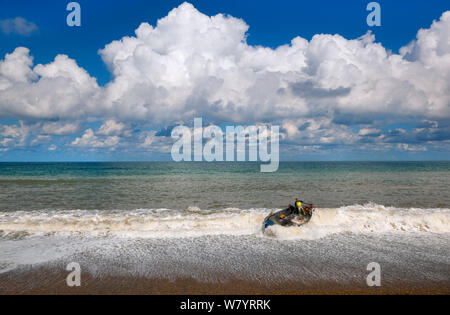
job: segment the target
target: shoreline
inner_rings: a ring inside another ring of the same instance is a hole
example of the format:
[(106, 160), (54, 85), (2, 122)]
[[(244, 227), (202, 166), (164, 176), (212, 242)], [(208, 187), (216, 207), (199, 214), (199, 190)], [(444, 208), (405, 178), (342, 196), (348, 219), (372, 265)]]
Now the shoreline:
[(121, 294), (130, 295), (257, 295), (370, 295), (390, 294), (395, 295), (401, 294), (414, 295), (418, 294), (433, 295), (450, 295), (450, 287), (448, 283), (440, 283), (432, 282), (420, 284), (388, 284), (377, 287), (369, 287), (362, 283), (353, 283), (341, 284), (330, 281), (322, 281), (307, 285), (299, 281), (286, 281), (278, 283), (266, 284), (236, 279), (224, 279), (222, 283), (203, 282), (190, 278), (168, 279), (109, 275), (105, 276), (82, 274), (81, 287), (69, 287), (66, 283), (66, 278), (69, 273), (46, 267), (38, 267), (40, 268), (18, 271), (13, 271), (0, 274), (0, 295), (88, 295), (92, 294), (109, 295), (117, 295)]

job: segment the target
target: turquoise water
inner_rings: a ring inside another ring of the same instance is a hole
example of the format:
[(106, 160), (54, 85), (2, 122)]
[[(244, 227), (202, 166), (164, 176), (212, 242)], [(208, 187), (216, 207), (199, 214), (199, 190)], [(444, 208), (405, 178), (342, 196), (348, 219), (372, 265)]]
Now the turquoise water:
[(197, 163), (153, 162), (119, 163), (0, 163), (0, 211), (55, 209), (66, 210), (82, 209), (91, 210), (121, 210), (166, 208), (180, 210), (190, 207), (213, 210), (235, 207), (243, 209), (254, 208), (276, 208), (285, 206), (298, 196), (321, 207), (336, 207), (373, 202), (384, 206), (430, 208), (450, 208), (450, 162), (291, 162), (281, 163), (278, 171), (274, 173), (259, 173), (259, 163)]

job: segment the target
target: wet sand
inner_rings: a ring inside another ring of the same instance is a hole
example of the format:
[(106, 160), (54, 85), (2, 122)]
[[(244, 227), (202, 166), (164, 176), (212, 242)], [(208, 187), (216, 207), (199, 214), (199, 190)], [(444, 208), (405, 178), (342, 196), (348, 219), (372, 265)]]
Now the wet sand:
[(66, 283), (67, 273), (45, 268), (16, 271), (0, 274), (0, 294), (12, 295), (21, 294), (44, 294), (81, 295), (92, 294), (147, 294), (151, 295), (166, 294), (208, 295), (227, 294), (260, 295), (268, 294), (279, 295), (291, 294), (295, 295), (308, 294), (362, 294), (366, 295), (379, 294), (450, 294), (450, 287), (448, 283), (429, 283), (409, 285), (403, 284), (390, 284), (379, 287), (368, 287), (364, 283), (340, 284), (333, 282), (323, 282), (306, 285), (301, 282), (288, 282), (274, 283), (269, 285), (255, 282), (250, 282), (237, 279), (229, 279), (219, 283), (201, 282), (195, 279), (151, 279), (143, 277), (121, 276), (95, 276), (83, 273), (80, 287), (69, 287)]

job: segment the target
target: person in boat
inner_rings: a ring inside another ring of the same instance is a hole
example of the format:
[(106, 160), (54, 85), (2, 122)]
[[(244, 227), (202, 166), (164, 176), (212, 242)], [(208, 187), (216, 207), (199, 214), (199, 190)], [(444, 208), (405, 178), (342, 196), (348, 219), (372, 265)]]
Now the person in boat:
[(297, 208), (293, 206), (290, 204), (287, 206), (289, 207), (285, 209), (289, 212), (289, 214), (299, 215), (298, 214)]
[(301, 214), (305, 216), (308, 215), (312, 215), (312, 210), (313, 206), (309, 204), (306, 204), (302, 201), (297, 198), (296, 199), (295, 203), (296, 215)]
[(280, 214), (279, 219), (279, 221), (280, 225), (284, 226), (289, 224), (291, 220), (291, 216), (292, 212), (295, 208), (290, 203), (286, 209), (285, 208), (286, 214), (284, 213)]
[(297, 215), (301, 213), (301, 214), (306, 215), (306, 214), (303, 208), (303, 201), (302, 201), (297, 198), (296, 197), (295, 204), (296, 213), (295, 214)]
[(286, 213), (287, 214), (282, 213), (279, 218), (283, 220), (284, 221), (282, 222), (287, 224), (291, 218), (291, 215), (296, 215), (296, 208), (290, 204), (289, 204), (287, 208), (285, 209)]
[[(306, 212), (304, 204), (303, 206), (303, 201), (298, 200), (298, 198), (296, 198), (295, 207), (291, 204), (288, 205), (288, 208), (284, 209), (288, 212), (286, 217), (283, 213), (280, 217), (283, 221), (282, 220), (281, 225), (288, 225), (289, 223), (293, 223), (299, 225), (303, 224), (305, 220), (304, 215), (305, 217), (307, 212)], [(304, 214), (301, 217), (300, 214)]]
[(306, 215), (312, 215), (313, 212), (311, 207), (309, 206), (304, 206), (303, 210)]

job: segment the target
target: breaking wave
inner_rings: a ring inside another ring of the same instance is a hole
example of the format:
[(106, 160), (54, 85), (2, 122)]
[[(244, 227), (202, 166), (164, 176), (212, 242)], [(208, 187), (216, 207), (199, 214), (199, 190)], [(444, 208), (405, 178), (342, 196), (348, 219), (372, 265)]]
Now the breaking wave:
[[(62, 211), (52, 210), (30, 211), (0, 212), (0, 237), (15, 238), (30, 236), (49, 236), (53, 235), (76, 236), (109, 236), (139, 238), (165, 238), (198, 237), (208, 235), (262, 235), (261, 228), (263, 219), (272, 211), (278, 209), (244, 209), (228, 208), (220, 211), (204, 210), (194, 207), (181, 211), (166, 209), (147, 209), (107, 211), (79, 210), (66, 210)], [(315, 239), (334, 234), (385, 233), (450, 233), (450, 209), (445, 208), (431, 209), (387, 207), (371, 203), (363, 205), (355, 205), (336, 208), (318, 208), (310, 222), (301, 228), (295, 227), (286, 228), (278, 226), (271, 226), (266, 232), (266, 236), (284, 239)]]

